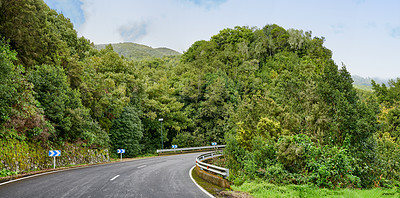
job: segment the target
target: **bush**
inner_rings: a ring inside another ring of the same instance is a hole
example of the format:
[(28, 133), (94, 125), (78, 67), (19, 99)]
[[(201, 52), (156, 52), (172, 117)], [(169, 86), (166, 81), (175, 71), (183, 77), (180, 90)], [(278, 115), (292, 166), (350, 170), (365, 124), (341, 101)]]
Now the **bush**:
[(188, 132), (184, 132), (177, 134), (173, 139), (172, 144), (175, 145), (179, 145), (177, 146), (181, 148), (188, 147), (193, 147), (200, 146), (202, 145), (202, 141), (200, 139)]
[(11, 171), (6, 169), (2, 169), (1, 171), (0, 169), (0, 177), (5, 177), (13, 175), (17, 175), (18, 173), (18, 171)]
[(320, 187), (336, 188), (337, 187), (361, 187), (360, 178), (354, 175), (354, 169), (353, 164), (355, 163), (346, 150), (342, 148), (325, 146), (326, 147), (316, 148), (320, 150), (320, 156), (315, 156), (318, 160), (312, 159), (308, 159), (307, 168), (311, 175), (309, 177), (311, 182), (315, 184)]
[(244, 174), (242, 171), (244, 167), (244, 163), (246, 154), (246, 150), (241, 146), (240, 146), (238, 141), (235, 137), (234, 135), (227, 134), (225, 138), (226, 140), (226, 146), (223, 152), (224, 152), (225, 158), (226, 167), (230, 169), (230, 174), (229, 178), (232, 180)]
[(309, 151), (313, 144), (308, 136), (303, 134), (291, 136), (284, 136), (279, 139), (277, 145), (277, 157), (278, 161), (284, 165), (286, 169), (292, 172), (298, 172), (302, 170), (306, 163), (307, 152)]
[(378, 155), (377, 165), (375, 165), (379, 167), (378, 172), (379, 177), (374, 182), (375, 186), (390, 187), (394, 186), (399, 185), (400, 177), (400, 145), (395, 142), (395, 138), (394, 138), (387, 132), (383, 134), (382, 133), (382, 137), (376, 137), (377, 143), (377, 157)]

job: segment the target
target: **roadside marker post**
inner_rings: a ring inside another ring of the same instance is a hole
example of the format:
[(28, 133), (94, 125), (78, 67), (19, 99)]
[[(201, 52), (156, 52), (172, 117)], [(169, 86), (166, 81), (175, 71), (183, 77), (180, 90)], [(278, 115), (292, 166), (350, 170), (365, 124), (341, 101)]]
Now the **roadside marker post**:
[(117, 153), (121, 154), (120, 155), (121, 160), (122, 162), (122, 153), (125, 153), (125, 149), (117, 149)]
[(56, 159), (55, 161), (56, 157), (57, 156), (61, 156), (61, 150), (50, 150), (49, 152), (49, 156), (52, 157), (53, 157), (53, 166), (54, 170), (56, 166)]
[(175, 149), (179, 147), (176, 145), (172, 145), (172, 150), (173, 148), (175, 153), (176, 152)]
[(212, 142), (212, 146), (216, 147), (215, 148), (215, 153), (217, 151), (217, 147), (215, 146), (217, 146), (217, 142)]

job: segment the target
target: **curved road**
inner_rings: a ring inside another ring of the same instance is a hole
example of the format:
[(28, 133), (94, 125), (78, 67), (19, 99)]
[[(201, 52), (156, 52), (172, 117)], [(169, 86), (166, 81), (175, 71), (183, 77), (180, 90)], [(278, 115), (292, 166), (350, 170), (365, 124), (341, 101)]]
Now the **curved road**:
[(122, 197), (133, 197), (137, 198), (152, 197), (150, 198), (165, 197), (194, 197), (204, 198), (208, 196), (197, 187), (192, 181), (189, 175), (189, 170), (194, 166), (196, 157), (199, 153), (189, 154), (170, 156), (166, 156), (129, 161), (68, 170), (59, 172), (30, 178), (6, 184), (0, 186), (0, 197), (30, 197)]

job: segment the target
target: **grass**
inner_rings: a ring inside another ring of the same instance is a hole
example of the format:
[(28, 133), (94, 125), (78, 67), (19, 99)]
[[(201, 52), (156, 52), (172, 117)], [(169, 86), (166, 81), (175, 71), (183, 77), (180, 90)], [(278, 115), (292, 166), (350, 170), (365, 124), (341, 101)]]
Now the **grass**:
[(388, 198), (400, 198), (400, 189), (386, 189), (378, 188), (361, 190), (359, 189), (340, 189), (336, 190), (319, 188), (313, 186), (303, 185), (293, 185), (279, 186), (265, 182), (255, 182), (246, 182), (240, 186), (231, 186), (233, 190), (237, 191), (241, 191), (250, 193), (253, 197), (269, 197), (273, 198), (278, 197), (282, 198), (297, 197), (311, 197), (309, 198), (317, 197), (340, 198), (362, 198), (366, 197), (371, 198), (377, 197)]

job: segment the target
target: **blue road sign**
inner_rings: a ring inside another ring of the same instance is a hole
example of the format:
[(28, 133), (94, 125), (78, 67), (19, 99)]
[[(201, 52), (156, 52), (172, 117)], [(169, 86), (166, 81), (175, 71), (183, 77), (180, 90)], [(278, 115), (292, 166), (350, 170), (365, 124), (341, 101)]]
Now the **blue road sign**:
[(173, 150), (174, 149), (179, 147), (176, 145), (172, 145)]
[(117, 149), (117, 153), (125, 153), (125, 149)]
[(51, 150), (50, 149), (49, 154), (50, 157), (61, 156), (61, 151), (59, 150)]
[(212, 146), (216, 146), (218, 144), (216, 142), (212, 142)]

